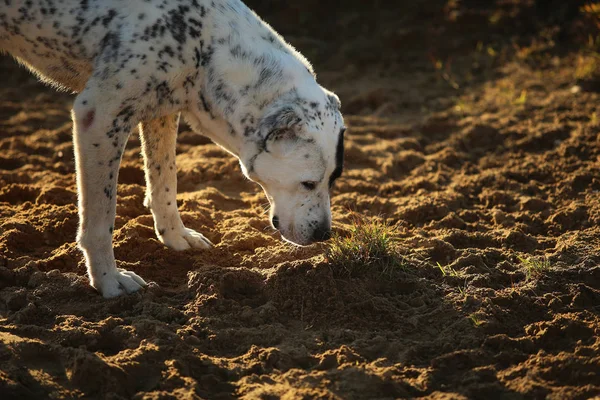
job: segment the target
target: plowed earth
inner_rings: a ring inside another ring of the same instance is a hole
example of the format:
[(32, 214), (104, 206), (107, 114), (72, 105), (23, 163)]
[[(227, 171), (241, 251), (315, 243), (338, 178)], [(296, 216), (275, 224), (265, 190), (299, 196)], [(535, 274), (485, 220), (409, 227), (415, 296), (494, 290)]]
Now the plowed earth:
[(340, 11), (332, 21), (313, 0), (297, 6), (257, 4), (271, 23), (314, 62), (321, 83), (340, 94), (348, 126), (345, 171), (331, 195), (336, 230), (344, 235), (355, 213), (384, 219), (394, 226), (396, 244), (406, 263), (393, 278), (368, 272), (350, 278), (341, 276), (327, 263), (322, 245), (297, 248), (283, 243), (267, 224), (266, 200), (259, 187), (243, 178), (236, 159), (182, 125), (178, 143), (178, 203), (186, 225), (205, 234), (217, 246), (209, 250), (172, 251), (156, 240), (150, 213), (143, 205), (144, 179), (137, 132), (132, 133), (120, 173), (114, 242), (118, 264), (157, 284), (140, 293), (106, 301), (88, 285), (84, 263), (74, 241), (78, 222), (70, 113), (73, 96), (44, 87), (7, 56), (0, 63), (0, 398), (264, 398), (386, 399), (391, 398), (527, 398), (584, 399), (600, 394), (600, 113), (597, 75), (580, 72), (590, 62), (575, 20), (556, 29), (545, 29), (528, 2), (505, 2), (503, 6), (447, 9), (434, 0), (387, 8), (378, 3)]

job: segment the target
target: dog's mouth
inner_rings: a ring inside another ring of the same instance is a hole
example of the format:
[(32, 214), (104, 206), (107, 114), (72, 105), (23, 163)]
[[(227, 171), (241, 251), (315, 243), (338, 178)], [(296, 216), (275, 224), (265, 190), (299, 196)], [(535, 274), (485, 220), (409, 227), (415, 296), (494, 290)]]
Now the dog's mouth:
[(286, 242), (298, 246), (306, 246), (312, 244), (311, 242), (302, 237), (298, 237), (292, 225), (287, 229), (283, 229), (279, 226), (279, 222), (278, 218), (273, 220), (278, 222), (272, 224), (276, 230), (281, 236), (281, 238)]
[(281, 235), (282, 239), (287, 242), (293, 244), (297, 246), (306, 246), (311, 245), (317, 243), (326, 241), (331, 238), (332, 233), (330, 228), (325, 229), (325, 228), (315, 230), (311, 235), (298, 235), (292, 227), (289, 231), (284, 232), (280, 229), (277, 230)]
[(280, 231), (282, 239), (286, 242), (300, 247), (308, 246), (315, 243), (309, 239), (291, 238), (287, 237), (282, 233)]
[(299, 246), (305, 246), (320, 242), (328, 241), (332, 236), (331, 223), (327, 220), (323, 220), (318, 224), (314, 222), (297, 225), (293, 223), (288, 223), (284, 220), (282, 221), (277, 213), (271, 213), (271, 227), (275, 229), (281, 236), (284, 241)]

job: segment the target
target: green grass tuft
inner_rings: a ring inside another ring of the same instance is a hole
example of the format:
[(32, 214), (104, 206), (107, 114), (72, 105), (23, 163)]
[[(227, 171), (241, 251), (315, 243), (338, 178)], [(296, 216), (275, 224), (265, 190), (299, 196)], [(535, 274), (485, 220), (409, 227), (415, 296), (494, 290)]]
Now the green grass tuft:
[(475, 313), (473, 313), (468, 316), (468, 317), (472, 324), (476, 327), (477, 327), (483, 324), (484, 322), (484, 321), (480, 319), (478, 315)]
[(406, 267), (403, 257), (398, 252), (394, 237), (393, 227), (380, 220), (363, 217), (356, 217), (347, 235), (335, 235), (328, 243), (325, 253), (327, 259), (333, 270), (335, 275), (347, 278), (351, 278), (370, 273), (392, 277)]
[(531, 257), (528, 258), (518, 257), (522, 267), (525, 269), (526, 279), (528, 281), (532, 279), (541, 277), (544, 273), (550, 269), (550, 263), (546, 258), (538, 259)]

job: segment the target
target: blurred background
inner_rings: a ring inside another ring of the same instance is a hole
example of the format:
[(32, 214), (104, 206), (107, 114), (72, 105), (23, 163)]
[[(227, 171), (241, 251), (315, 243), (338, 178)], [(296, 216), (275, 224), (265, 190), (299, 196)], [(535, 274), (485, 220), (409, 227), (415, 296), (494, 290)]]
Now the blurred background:
[[(295, 3), (267, 0), (249, 0), (248, 4), (313, 62), (322, 82), (338, 91), (342, 98), (345, 112), (413, 117), (424, 112), (440, 110), (452, 105), (464, 86), (477, 84), (494, 77), (503, 64), (517, 57), (539, 67), (552, 67), (553, 57), (578, 52), (586, 46), (598, 51), (597, 35), (600, 31), (600, 2), (581, 0), (508, 0), (486, 1), (473, 0), (361, 1), (325, 1), (309, 0)], [(597, 56), (581, 61), (584, 71), (574, 78), (585, 85), (596, 86), (600, 64)], [(432, 83), (448, 84), (451, 90), (442, 94)]]
[(114, 240), (117, 264), (159, 284), (142, 293), (104, 302), (88, 284), (83, 258), (75, 243), (78, 218), (70, 109), (74, 96), (45, 86), (7, 56), (0, 56), (0, 399), (44, 398), (377, 399), (404, 398), (451, 399), (588, 399), (600, 395), (600, 1), (519, 0), (303, 1), (246, 0), (250, 6), (313, 62), (320, 83), (340, 95), (347, 124), (344, 173), (330, 192), (336, 237), (326, 244), (297, 248), (283, 242), (268, 224), (268, 202), (259, 186), (245, 179), (235, 158), (182, 124), (177, 142), (178, 206), (186, 226), (203, 233), (217, 245), (209, 250), (174, 252), (157, 241), (151, 216), (144, 204), (145, 183), (137, 132), (131, 135), (121, 163)]

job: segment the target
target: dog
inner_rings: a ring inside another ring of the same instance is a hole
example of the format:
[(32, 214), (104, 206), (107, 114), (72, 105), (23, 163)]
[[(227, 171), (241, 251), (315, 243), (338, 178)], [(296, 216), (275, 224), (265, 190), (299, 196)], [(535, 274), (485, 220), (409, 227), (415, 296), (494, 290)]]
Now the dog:
[(261, 186), (269, 200), (271, 224), (289, 242), (301, 245), (327, 240), (331, 235), (330, 187), (342, 173), (344, 126), (339, 97), (318, 84), (311, 64), (240, 0), (38, 0), (0, 0), (0, 51), (8, 52), (45, 82), (60, 89), (77, 93), (72, 109), (74, 149), (77, 177), (79, 215), (78, 246), (83, 251), (91, 285), (106, 298), (133, 293), (147, 285), (136, 273), (116, 268), (112, 242), (116, 205), (117, 176), (123, 150), (131, 130), (139, 124), (147, 187), (145, 204), (152, 212), (157, 239), (174, 250), (211, 247), (211, 242), (201, 234), (184, 226), (176, 204), (175, 144), (180, 115), (197, 132), (206, 136), (239, 159), (244, 175)]

